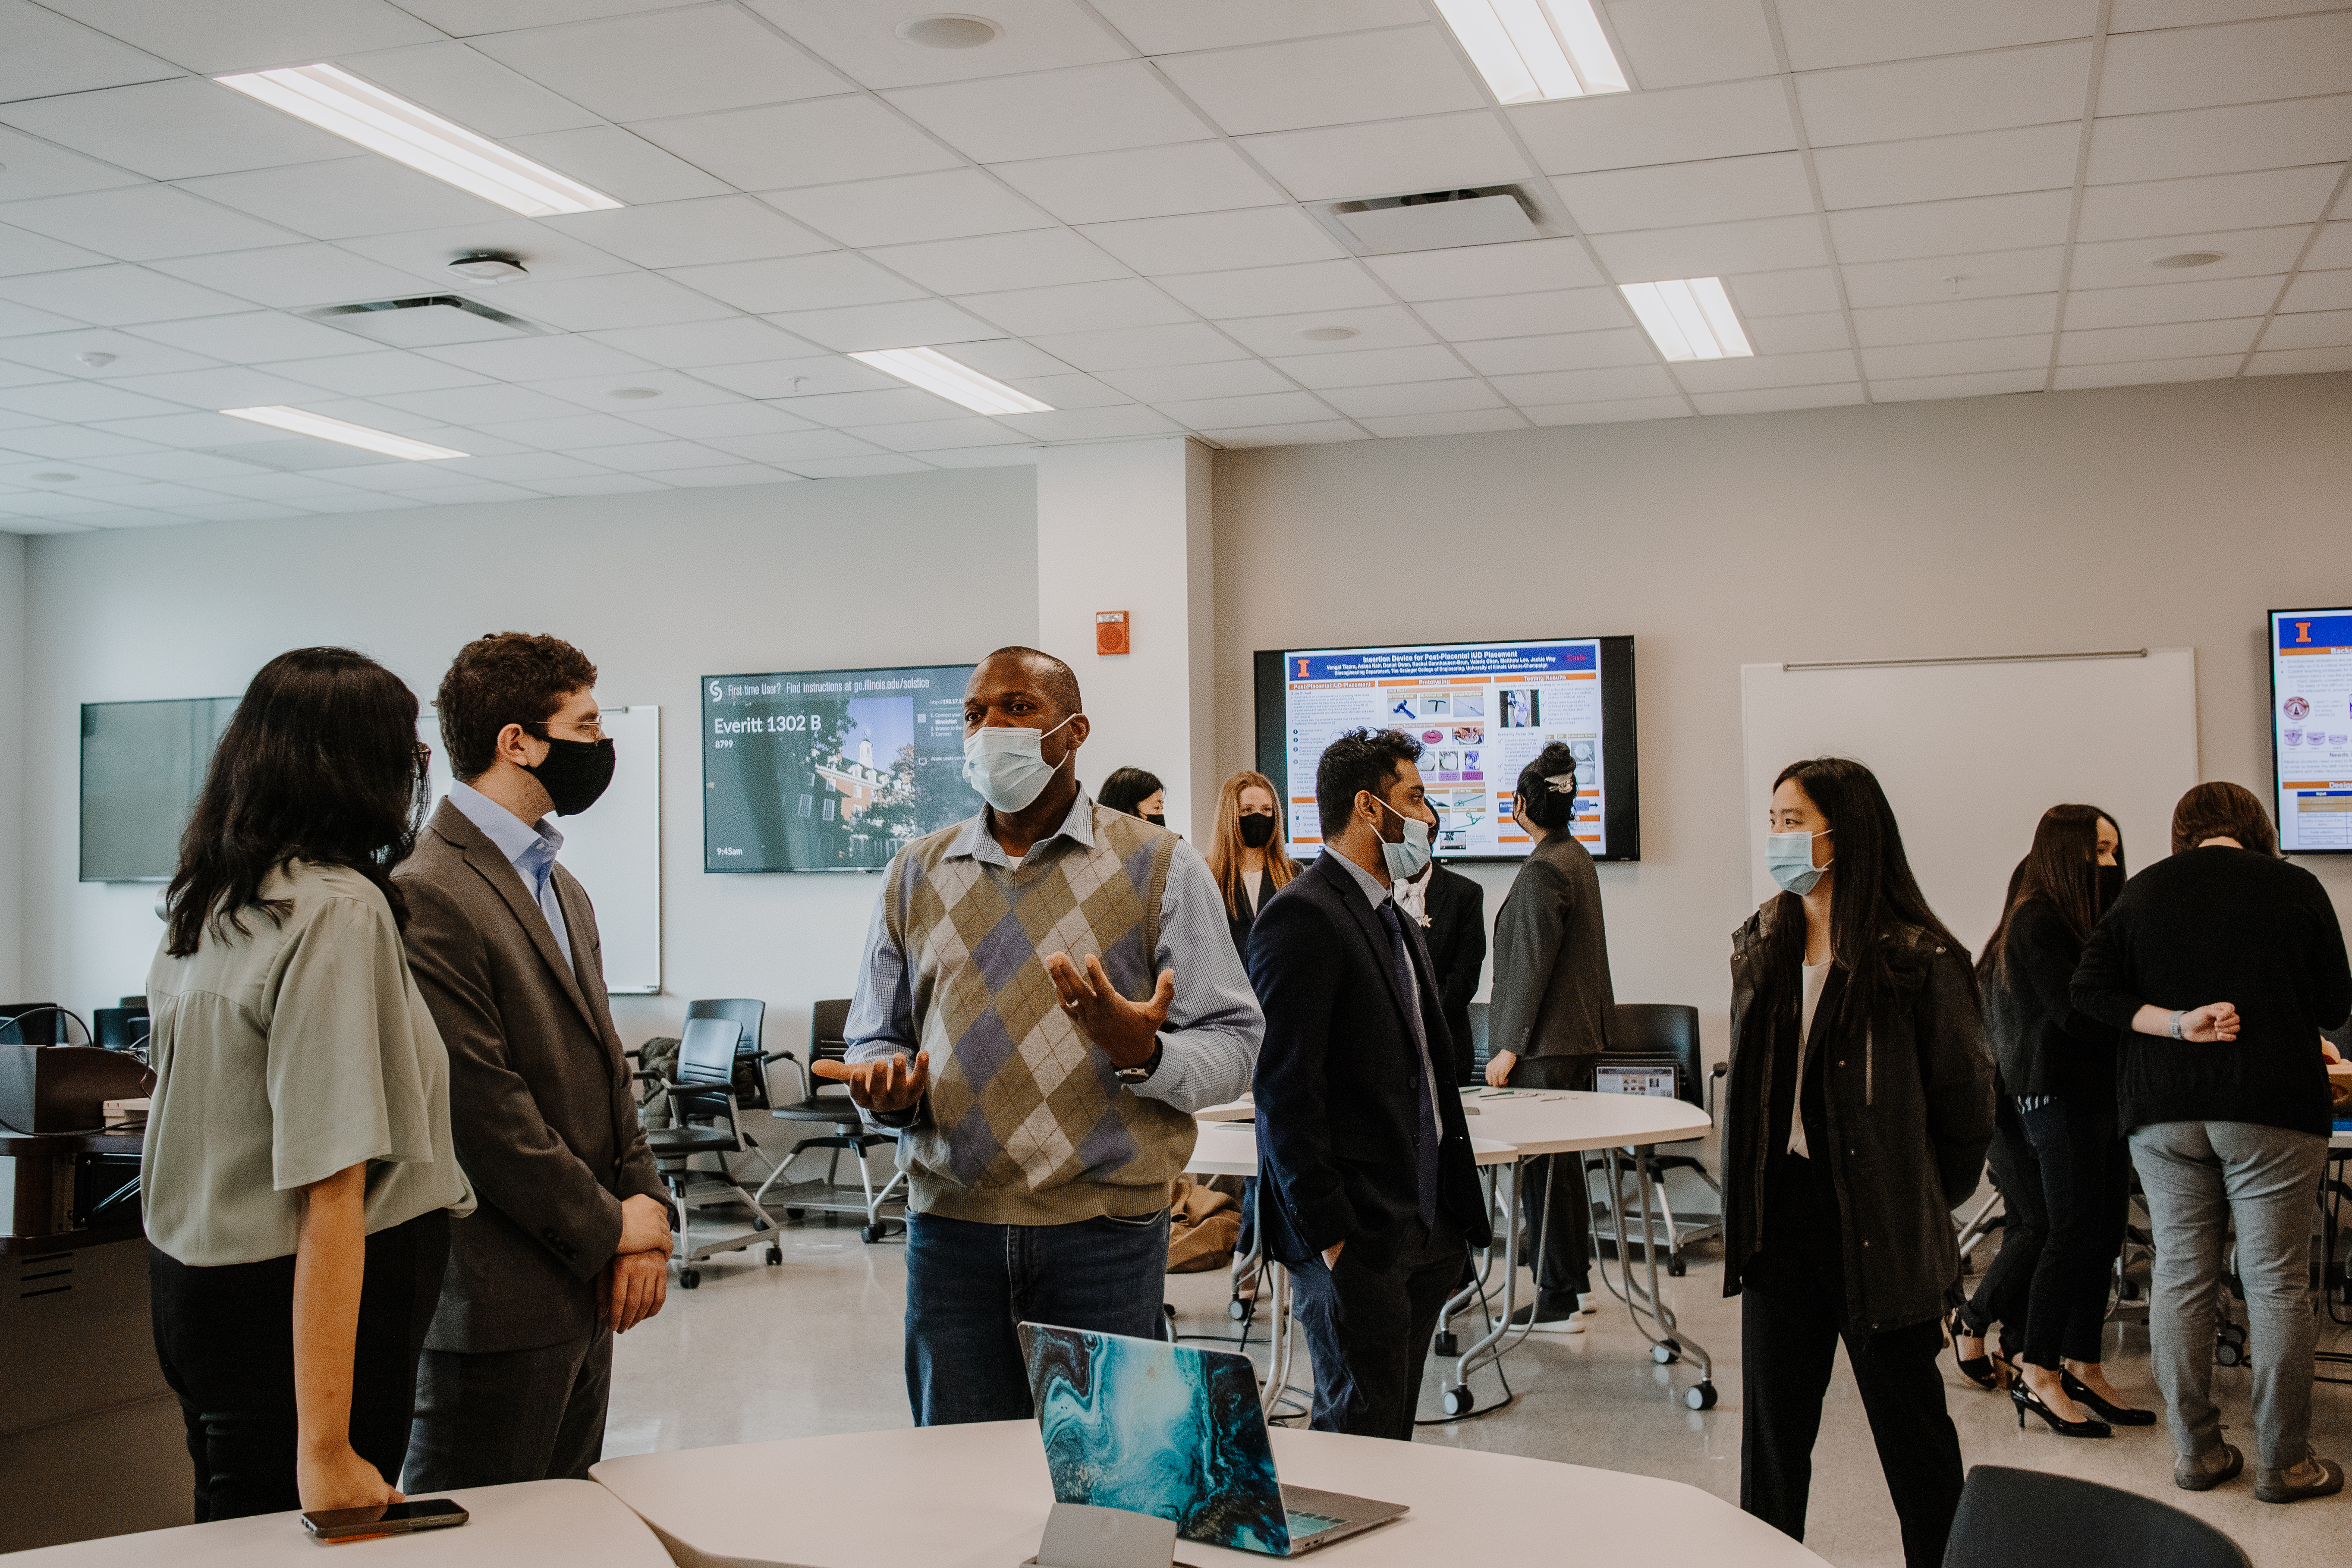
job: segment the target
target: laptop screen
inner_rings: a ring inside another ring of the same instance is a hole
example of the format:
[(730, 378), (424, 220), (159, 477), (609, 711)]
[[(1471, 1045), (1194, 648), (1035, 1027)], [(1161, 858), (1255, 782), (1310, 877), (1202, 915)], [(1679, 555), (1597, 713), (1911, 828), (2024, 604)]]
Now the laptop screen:
[(1185, 1539), (1232, 1549), (1285, 1555), (1292, 1541), (1252, 1363), (1241, 1354), (1024, 1322), (1019, 1328), (1055, 1500), (1170, 1518)]

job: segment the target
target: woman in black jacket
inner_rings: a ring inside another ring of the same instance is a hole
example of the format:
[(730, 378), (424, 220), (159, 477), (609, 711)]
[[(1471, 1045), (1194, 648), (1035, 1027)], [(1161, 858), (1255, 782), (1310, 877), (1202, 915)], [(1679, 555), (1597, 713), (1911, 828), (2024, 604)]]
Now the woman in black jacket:
[[(2046, 1226), (2031, 1265), (2021, 1375), (2009, 1388), (2021, 1424), (2029, 1411), (2065, 1436), (2107, 1436), (2110, 1425), (2153, 1426), (2155, 1412), (2132, 1407), (2106, 1381), (2100, 1364), (2109, 1281), (2125, 1230), (2129, 1189), (2128, 1161), (2114, 1119), (2116, 1030), (2074, 1010), (2067, 993), (2084, 945), (2126, 875), (2119, 831), (2105, 813), (2089, 805), (2060, 805), (2046, 812), (1978, 972), (2002, 1086), (2032, 1152)], [(2003, 1239), (2004, 1264), (2011, 1247), (2030, 1238), (2011, 1235)]]
[(1977, 1188), (1993, 1121), (1993, 1066), (1983, 1041), (1977, 988), (1966, 950), (1930, 910), (1909, 868), (1890, 804), (1869, 769), (1846, 759), (1819, 758), (1790, 764), (1774, 782), (1766, 862), (1782, 889), (1735, 934), (1724, 1178), (1727, 1295), (1742, 1295), (1743, 1395), (1741, 1508), (1800, 1540), (1803, 1536), (1814, 1440), (1838, 1343), (1843, 1342), (1898, 1517), (1910, 1568), (1939, 1568), (1962, 1487), (1961, 1455), (1937, 1368), (1942, 1308), (1959, 1269), (1951, 1211)]

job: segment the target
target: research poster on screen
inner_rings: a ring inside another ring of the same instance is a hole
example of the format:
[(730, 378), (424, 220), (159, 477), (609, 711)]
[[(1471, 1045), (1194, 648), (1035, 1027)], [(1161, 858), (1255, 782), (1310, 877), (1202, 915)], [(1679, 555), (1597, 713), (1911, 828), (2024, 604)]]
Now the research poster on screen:
[(2273, 736), (2279, 794), (2277, 819), (2282, 848), (2287, 853), (2352, 852), (2352, 609), (2272, 613)]
[(1441, 810), (1440, 854), (1472, 857), (1523, 857), (1532, 842), (1507, 816), (1511, 792), (1521, 768), (1554, 740), (1567, 743), (1577, 759), (1578, 796), (1572, 834), (1595, 856), (1606, 854), (1607, 804), (1603, 786), (1601, 647), (1598, 638), (1504, 644), (1489, 643), (1290, 651), (1285, 657), (1285, 742), (1290, 786), (1286, 826), (1293, 848), (1307, 855), (1319, 851), (1321, 837), (1312, 783), (1321, 752), (1340, 733), (1358, 727), (1388, 728), (1412, 737), (1424, 747), (1419, 768), (1430, 799)]

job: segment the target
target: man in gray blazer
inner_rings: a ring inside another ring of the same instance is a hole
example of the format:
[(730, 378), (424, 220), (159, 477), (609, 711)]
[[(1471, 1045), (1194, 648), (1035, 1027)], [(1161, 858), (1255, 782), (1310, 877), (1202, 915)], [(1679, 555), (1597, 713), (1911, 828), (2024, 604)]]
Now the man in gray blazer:
[(610, 780), (614, 757), (592, 693), (597, 671), (573, 647), (551, 637), (498, 633), (467, 645), (445, 677), (436, 702), (456, 782), (395, 877), (410, 910), (404, 937), (411, 965), (448, 1050), (456, 1151), (481, 1201), (477, 1215), (454, 1227), (442, 1294), (425, 1342), (404, 1479), (411, 1493), (549, 1479), (583, 1478), (602, 1455), (614, 1336), (660, 1310), (670, 1243), (667, 1202), (634, 1107), (630, 1078), (606, 999), (593, 908), (583, 887), (554, 859), (563, 839), (547, 817), (586, 810)]

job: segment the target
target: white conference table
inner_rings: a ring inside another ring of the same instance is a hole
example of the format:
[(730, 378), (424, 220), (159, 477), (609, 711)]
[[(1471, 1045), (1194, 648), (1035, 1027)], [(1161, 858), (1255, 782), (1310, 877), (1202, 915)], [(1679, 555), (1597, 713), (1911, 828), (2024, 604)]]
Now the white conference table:
[[(654, 1528), (680, 1568), (1013, 1568), (1034, 1554), (1054, 1497), (1036, 1426), (1026, 1420), (798, 1439), (605, 1459), (592, 1474)], [(1275, 1428), (1269, 1434), (1284, 1482), (1405, 1504), (1412, 1510), (1399, 1520), (1313, 1554), (1334, 1568), (1421, 1568), (1454, 1561), (1553, 1563), (1570, 1557), (1662, 1568), (1822, 1568), (1820, 1557), (1706, 1491), (1663, 1479), (1441, 1446)], [(1268, 1558), (1178, 1540), (1174, 1558), (1186, 1568), (1265, 1568)]]
[[(362, 1555), (333, 1558), (337, 1563), (405, 1564), (412, 1568), (514, 1568), (515, 1564), (560, 1563), (568, 1568), (670, 1568), (672, 1560), (655, 1533), (606, 1489), (588, 1480), (560, 1479), (432, 1493), (457, 1500), (472, 1516), (464, 1526), (348, 1543)], [(110, 1537), (8, 1554), (9, 1568), (265, 1568), (299, 1564), (317, 1568), (320, 1548), (291, 1511)]]

